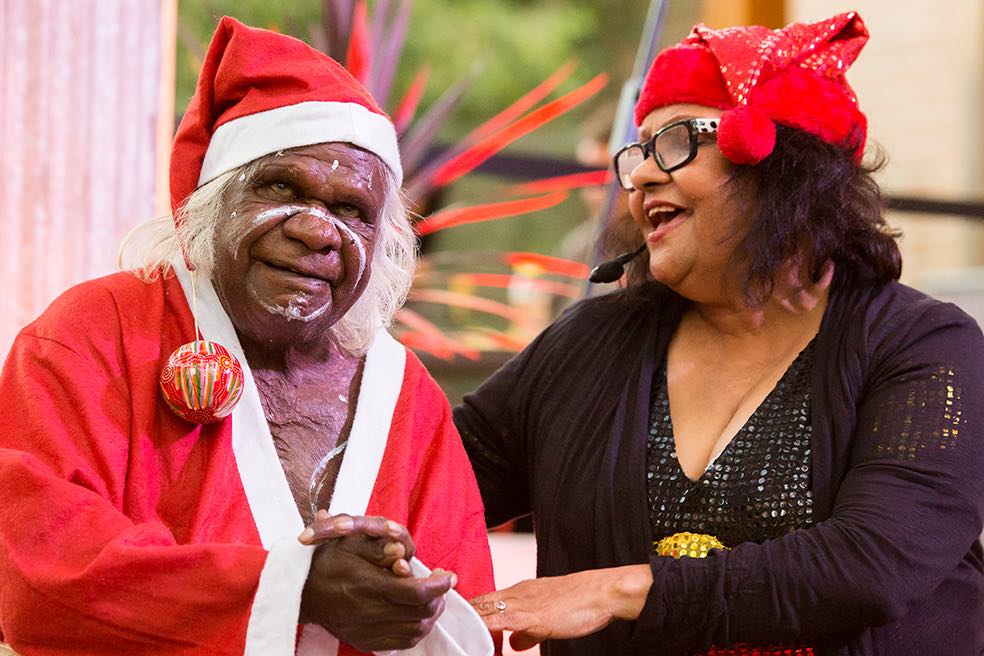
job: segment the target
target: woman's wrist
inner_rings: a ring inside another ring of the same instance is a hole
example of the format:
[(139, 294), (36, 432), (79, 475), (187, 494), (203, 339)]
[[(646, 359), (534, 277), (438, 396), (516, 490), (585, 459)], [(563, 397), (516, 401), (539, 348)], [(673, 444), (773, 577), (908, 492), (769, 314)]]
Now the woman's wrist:
[(636, 620), (640, 615), (653, 582), (651, 568), (647, 564), (625, 566), (611, 569), (613, 576), (609, 592), (613, 617), (622, 620)]

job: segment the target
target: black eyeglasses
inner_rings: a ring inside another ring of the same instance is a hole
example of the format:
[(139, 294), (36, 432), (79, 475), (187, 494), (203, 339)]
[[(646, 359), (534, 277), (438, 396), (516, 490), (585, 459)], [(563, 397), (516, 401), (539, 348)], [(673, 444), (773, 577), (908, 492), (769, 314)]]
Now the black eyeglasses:
[(661, 128), (646, 142), (628, 144), (618, 151), (613, 158), (615, 174), (620, 186), (627, 191), (634, 191), (630, 178), (633, 171), (645, 162), (647, 157), (653, 156), (660, 169), (666, 172), (671, 172), (682, 167), (694, 159), (697, 153), (698, 135), (716, 133), (718, 129), (719, 118), (694, 118), (671, 123)]

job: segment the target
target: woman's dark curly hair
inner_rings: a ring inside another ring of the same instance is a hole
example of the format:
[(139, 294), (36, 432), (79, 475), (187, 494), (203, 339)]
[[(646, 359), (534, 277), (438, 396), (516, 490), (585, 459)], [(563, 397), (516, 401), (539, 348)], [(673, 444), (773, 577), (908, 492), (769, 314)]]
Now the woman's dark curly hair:
[[(778, 125), (775, 150), (758, 165), (736, 167), (732, 181), (735, 191), (747, 183), (757, 190), (757, 217), (750, 231), (736, 251), (734, 266), (747, 261), (744, 285), (746, 298), (753, 303), (764, 302), (771, 294), (777, 269), (800, 252), (812, 279), (817, 282), (822, 276), (827, 262), (834, 261), (838, 279), (858, 276), (878, 282), (897, 279), (901, 272), (901, 257), (896, 240), (899, 234), (884, 221), (881, 191), (871, 174), (884, 166), (884, 158), (879, 151), (872, 162), (859, 165), (853, 158), (854, 148), (831, 145), (804, 131)], [(605, 250), (627, 250), (624, 226), (612, 226), (603, 238)], [(628, 281), (630, 286), (650, 280), (647, 258), (638, 258), (629, 266)], [(639, 243), (637, 230), (632, 242)]]

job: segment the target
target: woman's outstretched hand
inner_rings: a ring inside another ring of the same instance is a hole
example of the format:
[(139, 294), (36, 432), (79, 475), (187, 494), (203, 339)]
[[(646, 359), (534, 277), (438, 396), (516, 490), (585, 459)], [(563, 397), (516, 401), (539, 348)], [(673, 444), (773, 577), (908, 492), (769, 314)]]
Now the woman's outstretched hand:
[(651, 571), (648, 565), (633, 565), (623, 567), (583, 571), (564, 576), (526, 580), (508, 588), (473, 598), (470, 603), (482, 617), (491, 632), (511, 631), (510, 644), (516, 650), (528, 649), (547, 639), (567, 639), (585, 636), (597, 632), (616, 619), (634, 620), (638, 618), (652, 583)]
[(414, 544), (405, 527), (384, 518), (341, 515), (330, 517), (320, 510), (314, 521), (298, 538), (303, 543), (317, 546), (302, 596), (300, 622), (318, 624), (343, 641), (362, 651), (378, 651), (411, 648), (430, 632), (445, 608), (445, 594), (456, 584), (456, 576), (451, 572), (436, 569), (426, 578), (413, 578), (408, 561), (414, 554)]

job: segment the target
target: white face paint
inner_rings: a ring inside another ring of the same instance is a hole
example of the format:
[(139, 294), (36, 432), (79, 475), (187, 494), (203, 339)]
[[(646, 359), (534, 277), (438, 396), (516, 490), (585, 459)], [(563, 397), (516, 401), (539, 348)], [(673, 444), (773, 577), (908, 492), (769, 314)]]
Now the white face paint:
[[(307, 214), (330, 223), (338, 230), (349, 238), (351, 243), (355, 246), (358, 258), (358, 269), (353, 288), (357, 287), (365, 273), (367, 262), (365, 244), (361, 237), (345, 224), (331, 216), (321, 208), (302, 205), (287, 205), (268, 209), (258, 214), (252, 219), (246, 232), (272, 219), (300, 214)], [(281, 315), (290, 320), (310, 321), (322, 315), (330, 305), (330, 301), (304, 315), (300, 301), (305, 295), (299, 292), (290, 299), (286, 307), (279, 305), (271, 305), (261, 298), (251, 285), (247, 291), (262, 307), (271, 313)], [(238, 259), (238, 249), (233, 258)]]
[(356, 279), (355, 286), (359, 284), (365, 272), (367, 258), (364, 243), (360, 236), (343, 223), (333, 218), (326, 216), (335, 226), (349, 236), (352, 244), (356, 247), (359, 258), (359, 266)]
[(304, 295), (303, 293), (297, 293), (289, 300), (286, 307), (270, 304), (260, 297), (253, 287), (249, 286), (248, 292), (259, 305), (272, 314), (284, 316), (288, 321), (297, 320), (304, 322), (308, 322), (317, 318), (323, 314), (330, 306), (330, 301), (320, 307), (315, 309), (307, 314), (303, 314), (303, 310), (300, 306), (300, 302)]

